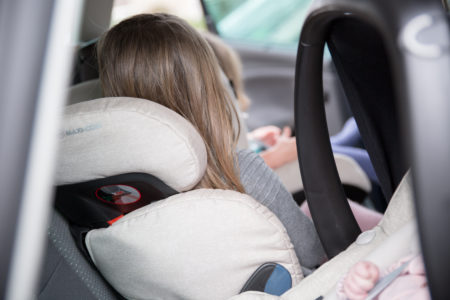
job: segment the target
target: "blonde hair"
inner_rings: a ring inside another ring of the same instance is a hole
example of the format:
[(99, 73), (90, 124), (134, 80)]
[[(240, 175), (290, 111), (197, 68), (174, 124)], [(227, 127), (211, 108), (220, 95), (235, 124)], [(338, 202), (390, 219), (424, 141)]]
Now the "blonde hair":
[(225, 42), (215, 35), (208, 32), (204, 32), (203, 35), (206, 40), (209, 44), (213, 50), (219, 62), (220, 66), (234, 88), (235, 94), (239, 104), (239, 108), (243, 111), (246, 111), (249, 107), (251, 102), (247, 95), (245, 94), (243, 81), (242, 78), (242, 64), (239, 55), (229, 46)]
[(110, 29), (99, 41), (97, 52), (98, 57), (100, 78), (105, 96), (117, 97), (122, 96), (141, 98), (153, 101), (172, 109), (192, 123), (205, 142), (208, 162), (204, 177), (195, 188), (207, 188), (230, 189), (244, 192), (239, 175), (235, 150), (238, 136), (233, 129), (232, 118), (236, 113), (230, 98), (221, 81), (219, 65), (210, 47), (197, 31), (180, 18), (165, 14), (142, 14), (125, 20)]

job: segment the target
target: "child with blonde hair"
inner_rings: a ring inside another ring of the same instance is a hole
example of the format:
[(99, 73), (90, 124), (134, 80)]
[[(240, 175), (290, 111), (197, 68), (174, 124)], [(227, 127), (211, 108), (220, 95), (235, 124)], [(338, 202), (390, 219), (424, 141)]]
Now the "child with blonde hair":
[(145, 14), (135, 16), (119, 23), (109, 30), (99, 41), (97, 52), (99, 63), (100, 78), (105, 97), (134, 97), (156, 102), (176, 112), (191, 123), (203, 139), (207, 149), (207, 165), (205, 174), (195, 189), (204, 188), (233, 190), (248, 194), (272, 211), (284, 225), (293, 244), (300, 263), (303, 267), (312, 268), (323, 262), (325, 255), (312, 222), (308, 218), (300, 209), (278, 178), (257, 155), (249, 151), (236, 151), (238, 135), (234, 130), (233, 123), (236, 113), (231, 97), (223, 83), (219, 63), (210, 46), (200, 34), (183, 20), (175, 16), (164, 14)]

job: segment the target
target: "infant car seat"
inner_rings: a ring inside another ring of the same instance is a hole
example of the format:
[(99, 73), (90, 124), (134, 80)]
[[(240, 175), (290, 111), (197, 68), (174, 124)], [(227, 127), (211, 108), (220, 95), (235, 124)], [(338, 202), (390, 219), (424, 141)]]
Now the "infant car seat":
[(190, 123), (173, 111), (151, 101), (132, 98), (103, 98), (71, 105), (66, 109), (57, 174), (57, 208), (70, 222), (81, 247), (110, 284), (124, 297), (136, 299), (225, 299), (246, 290), (257, 290), (279, 295), (299, 282), (304, 276), (285, 228), (273, 213), (251, 197), (234, 191), (203, 189), (191, 191), (203, 176), (206, 166), (206, 150), (202, 139)]

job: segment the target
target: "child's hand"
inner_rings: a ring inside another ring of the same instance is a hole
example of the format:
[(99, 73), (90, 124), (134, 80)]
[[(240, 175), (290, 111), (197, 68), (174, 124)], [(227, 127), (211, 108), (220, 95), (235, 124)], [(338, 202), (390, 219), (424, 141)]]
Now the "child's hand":
[(270, 125), (270, 126), (259, 127), (248, 134), (248, 137), (251, 139), (258, 140), (262, 142), (266, 145), (269, 146), (274, 146), (281, 134), (281, 129), (275, 126)]
[(291, 137), (291, 130), (289, 127), (285, 127), (273, 146), (267, 150), (261, 153), (262, 158), (264, 159), (267, 165), (273, 169), (279, 168), (285, 164), (297, 159), (297, 152), (296, 141), (295, 137)]

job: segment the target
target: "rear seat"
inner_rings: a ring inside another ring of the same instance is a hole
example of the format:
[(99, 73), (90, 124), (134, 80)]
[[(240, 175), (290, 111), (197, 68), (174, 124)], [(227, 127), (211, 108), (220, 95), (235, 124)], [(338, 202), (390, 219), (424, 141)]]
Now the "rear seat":
[(48, 242), (46, 254), (38, 290), (37, 299), (48, 300), (73, 299), (94, 300), (112, 300), (123, 299), (103, 278), (100, 274), (84, 257), (77, 247), (71, 234), (68, 223), (60, 214), (53, 210), (51, 221), (47, 232), (48, 236)]

